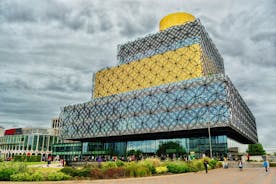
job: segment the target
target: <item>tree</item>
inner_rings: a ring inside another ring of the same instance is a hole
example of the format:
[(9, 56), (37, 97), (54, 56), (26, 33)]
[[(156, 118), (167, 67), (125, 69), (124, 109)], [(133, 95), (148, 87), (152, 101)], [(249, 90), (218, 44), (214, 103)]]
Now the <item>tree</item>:
[(186, 151), (179, 143), (179, 142), (170, 141), (159, 145), (159, 147), (157, 151), (157, 155), (159, 156), (163, 154), (163, 155), (170, 154), (174, 154), (172, 153), (179, 154), (185, 154), (186, 152)]
[(141, 154), (142, 154), (144, 153), (140, 150), (139, 149), (137, 150), (132, 149), (132, 150), (127, 151), (127, 156), (132, 156), (133, 155), (138, 158)]
[(264, 149), (263, 148), (262, 144), (258, 143), (259, 144), (250, 144), (249, 143), (247, 152), (251, 155), (265, 155), (266, 153)]

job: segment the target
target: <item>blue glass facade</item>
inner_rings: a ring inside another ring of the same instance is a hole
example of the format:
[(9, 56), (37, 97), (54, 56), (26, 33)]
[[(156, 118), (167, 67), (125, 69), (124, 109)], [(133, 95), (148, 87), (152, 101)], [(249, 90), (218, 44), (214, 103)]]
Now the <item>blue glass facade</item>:
[[(133, 92), (97, 99), (90, 102), (66, 107), (63, 112), (61, 118), (69, 124), (62, 129), (62, 134), (74, 138), (82, 138), (94, 136), (96, 137), (127, 134), (132, 134), (136, 132), (146, 133), (159, 128), (166, 127), (165, 131), (180, 128), (191, 125), (202, 124), (209, 122), (228, 122), (230, 117), (229, 108), (227, 104), (227, 89), (224, 76), (220, 75), (216, 75), (203, 79), (194, 79), (190, 81), (184, 81)], [(86, 129), (83, 127), (89, 127)]]
[[(188, 155), (189, 153), (194, 152), (197, 157), (201, 157), (203, 154), (208, 155), (210, 154), (209, 141), (209, 137), (192, 137), (190, 138), (179, 138), (167, 139), (145, 140), (136, 141), (118, 142), (87, 142), (71, 144), (60, 144), (54, 146), (54, 155), (64, 156), (65, 155), (71, 155), (71, 157), (78, 156), (89, 156), (110, 155), (114, 155), (125, 156), (129, 150), (138, 150), (142, 151), (146, 155), (155, 155), (160, 145), (169, 142), (176, 142), (185, 149), (184, 155)], [(226, 155), (228, 147), (227, 146), (227, 136), (212, 136), (211, 138), (212, 148), (214, 153), (213, 156), (220, 158)]]

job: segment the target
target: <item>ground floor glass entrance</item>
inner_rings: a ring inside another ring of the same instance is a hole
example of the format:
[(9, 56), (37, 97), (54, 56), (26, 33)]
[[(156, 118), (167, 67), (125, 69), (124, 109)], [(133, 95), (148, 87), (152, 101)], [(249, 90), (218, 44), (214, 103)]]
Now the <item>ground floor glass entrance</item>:
[[(191, 138), (181, 138), (167, 139), (145, 140), (136, 141), (114, 142), (93, 142), (65, 143), (57, 144), (53, 146), (53, 155), (55, 156), (59, 155), (61, 158), (72, 159), (76, 157), (80, 159), (84, 157), (91, 156), (96, 157), (101, 155), (105, 155), (114, 156), (114, 155), (121, 156), (125, 156), (129, 150), (139, 150), (145, 155), (155, 155), (161, 145), (166, 143), (171, 142), (175, 143), (182, 147), (185, 151), (185, 155), (192, 153), (197, 157), (200, 157), (204, 154), (208, 156), (210, 155), (209, 137), (193, 137)], [(220, 158), (227, 155), (227, 136), (212, 136), (211, 139), (212, 150), (213, 156)], [(173, 149), (168, 149), (168, 153), (173, 153)]]

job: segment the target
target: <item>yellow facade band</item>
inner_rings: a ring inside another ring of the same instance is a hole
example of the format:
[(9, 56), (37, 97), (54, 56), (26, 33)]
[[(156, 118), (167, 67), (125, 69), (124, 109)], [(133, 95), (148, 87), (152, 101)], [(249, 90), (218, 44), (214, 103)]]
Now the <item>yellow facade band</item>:
[(146, 58), (103, 70), (96, 73), (94, 91), (94, 98), (95, 98), (113, 95), (125, 92), (137, 90), (160, 85), (168, 83), (200, 77), (204, 75), (203, 72), (202, 51), (199, 44), (193, 44), (193, 45), (156, 55)]
[(159, 27), (160, 29), (160, 31), (162, 31), (168, 28), (179, 25), (194, 21), (196, 18), (192, 15), (187, 13), (181, 12), (177, 12), (179, 13), (173, 13), (166, 16), (162, 19), (161, 19)]

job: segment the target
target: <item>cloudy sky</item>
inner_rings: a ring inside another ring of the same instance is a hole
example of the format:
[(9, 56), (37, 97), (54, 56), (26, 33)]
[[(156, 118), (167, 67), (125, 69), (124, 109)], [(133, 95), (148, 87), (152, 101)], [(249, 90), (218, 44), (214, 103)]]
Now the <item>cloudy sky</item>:
[(226, 72), (240, 92), (254, 114), (256, 118), (260, 142), (266, 147), (276, 147), (276, 26), (275, 22), (276, 12), (276, 0), (261, 1), (257, 0), (248, 1), (244, 0), (212, 0), (208, 1), (194, 0), (185, 1), (175, 0), (166, 1), (160, 0), (112, 0), (107, 1), (99, 0), (0, 0), (0, 125), (6, 128), (15, 127), (49, 127), (51, 118), (57, 117), (62, 106), (91, 100), (92, 73), (104, 67), (116, 65), (116, 53), (117, 45), (144, 35), (157, 32), (159, 21), (166, 14), (179, 11), (186, 11), (200, 18), (224, 59)]

